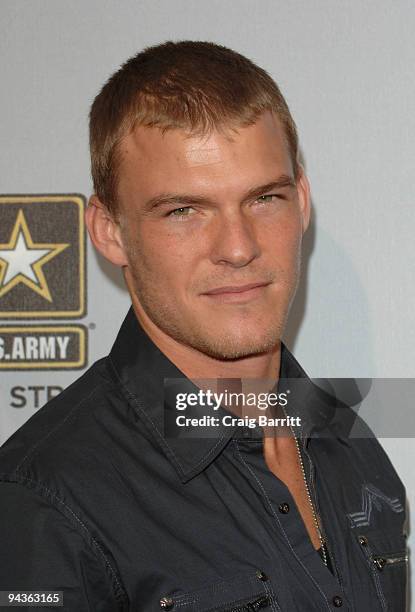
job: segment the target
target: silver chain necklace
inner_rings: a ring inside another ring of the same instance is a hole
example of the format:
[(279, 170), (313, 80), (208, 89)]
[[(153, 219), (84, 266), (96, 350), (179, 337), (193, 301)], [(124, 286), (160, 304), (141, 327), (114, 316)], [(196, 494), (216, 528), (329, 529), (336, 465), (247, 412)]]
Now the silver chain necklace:
[(302, 474), (308, 499), (318, 536), (320, 541), (323, 559), (326, 568), (328, 564), (327, 559), (327, 553), (325, 541), (322, 535), (321, 530), (320, 524), (314, 506), (311, 496), (305, 472), (304, 464), (300, 450), (298, 439), (295, 435), (291, 427), (290, 427), (294, 437), (298, 456)]

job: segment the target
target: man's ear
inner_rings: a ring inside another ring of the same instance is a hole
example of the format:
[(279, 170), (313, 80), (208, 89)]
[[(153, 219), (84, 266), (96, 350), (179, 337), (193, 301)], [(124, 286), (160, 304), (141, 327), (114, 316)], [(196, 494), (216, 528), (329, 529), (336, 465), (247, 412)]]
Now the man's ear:
[(87, 209), (85, 213), (85, 220), (91, 240), (97, 250), (107, 259), (116, 266), (126, 266), (128, 262), (125, 249), (121, 235), (120, 227), (105, 205), (100, 201), (96, 195), (92, 195), (89, 201)]
[(310, 186), (309, 182), (302, 165), (299, 165), (297, 183), (297, 188), (299, 200), (300, 209), (301, 213), (303, 233), (306, 231), (309, 225), (311, 213), (311, 197)]

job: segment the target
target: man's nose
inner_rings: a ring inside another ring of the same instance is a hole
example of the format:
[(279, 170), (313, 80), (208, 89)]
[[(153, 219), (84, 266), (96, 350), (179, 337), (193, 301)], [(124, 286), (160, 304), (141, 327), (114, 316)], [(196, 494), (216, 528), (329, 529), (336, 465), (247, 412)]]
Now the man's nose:
[(260, 255), (260, 247), (258, 241), (253, 219), (248, 217), (242, 210), (233, 211), (221, 215), (217, 220), (211, 245), (211, 255), (212, 261), (216, 264), (228, 264), (235, 267), (241, 267), (245, 266)]

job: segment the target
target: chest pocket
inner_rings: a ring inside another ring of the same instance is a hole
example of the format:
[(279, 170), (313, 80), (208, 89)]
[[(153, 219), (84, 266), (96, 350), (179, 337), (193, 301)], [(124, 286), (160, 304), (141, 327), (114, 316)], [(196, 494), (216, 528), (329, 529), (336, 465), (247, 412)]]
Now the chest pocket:
[(408, 565), (408, 553), (406, 536), (399, 532), (394, 531), (366, 530), (355, 535), (356, 541), (366, 564), (371, 574), (380, 602), (382, 612), (405, 612)]
[(180, 595), (166, 595), (160, 601), (160, 609), (169, 610), (173, 612), (267, 612), (281, 612), (267, 575), (263, 570), (254, 570), (247, 573), (242, 573), (228, 579), (211, 584), (203, 588)]

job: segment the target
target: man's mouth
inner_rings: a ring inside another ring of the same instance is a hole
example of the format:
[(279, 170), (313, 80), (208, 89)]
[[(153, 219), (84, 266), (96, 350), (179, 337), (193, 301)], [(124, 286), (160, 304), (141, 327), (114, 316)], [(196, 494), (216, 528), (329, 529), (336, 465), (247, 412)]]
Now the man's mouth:
[(218, 287), (203, 293), (203, 295), (219, 301), (236, 302), (246, 301), (252, 299), (261, 295), (264, 290), (270, 283), (268, 282), (259, 281), (243, 285), (235, 285)]

